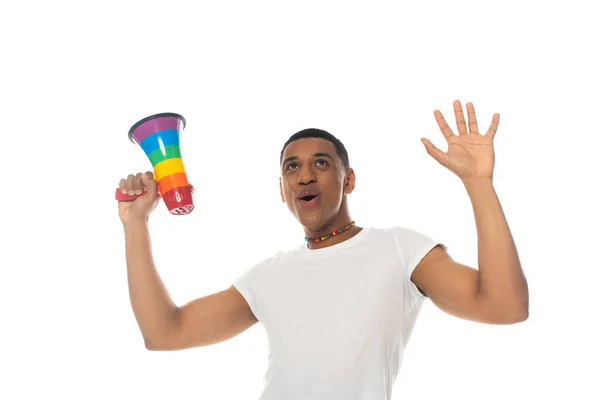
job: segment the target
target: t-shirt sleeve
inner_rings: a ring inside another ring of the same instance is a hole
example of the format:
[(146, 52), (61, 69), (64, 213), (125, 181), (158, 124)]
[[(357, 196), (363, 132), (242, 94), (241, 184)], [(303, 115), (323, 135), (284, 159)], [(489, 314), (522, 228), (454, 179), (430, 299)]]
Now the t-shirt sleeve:
[(397, 227), (395, 230), (396, 242), (402, 257), (404, 259), (406, 275), (408, 281), (407, 283), (414, 295), (418, 298), (425, 299), (426, 297), (411, 280), (411, 276), (414, 270), (419, 263), (432, 249), (438, 245), (447, 250), (444, 244), (418, 231), (409, 228)]
[(273, 260), (273, 258), (269, 258), (255, 264), (234, 280), (233, 285), (245, 299), (249, 306), (252, 312), (259, 321), (262, 321), (262, 316), (260, 308), (260, 303), (258, 297), (258, 286), (260, 278), (265, 271), (267, 267)]

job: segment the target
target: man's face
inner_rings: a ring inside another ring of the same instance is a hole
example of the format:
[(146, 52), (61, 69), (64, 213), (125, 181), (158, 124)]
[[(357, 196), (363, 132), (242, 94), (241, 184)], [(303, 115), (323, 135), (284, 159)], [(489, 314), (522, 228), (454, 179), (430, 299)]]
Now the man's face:
[(343, 193), (350, 194), (354, 187), (354, 174), (352, 170), (344, 170), (341, 160), (336, 152), (334, 144), (329, 141), (319, 138), (303, 138), (289, 144), (284, 151), (281, 169), (280, 187), (282, 200), (286, 202), (289, 209), (302, 225), (314, 229), (318, 229), (329, 222), (338, 214), (343, 198)]

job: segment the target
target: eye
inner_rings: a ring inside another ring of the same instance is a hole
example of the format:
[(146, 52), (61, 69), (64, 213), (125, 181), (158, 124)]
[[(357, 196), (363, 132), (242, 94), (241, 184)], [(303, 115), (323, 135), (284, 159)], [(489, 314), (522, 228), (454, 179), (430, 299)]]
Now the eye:
[(316, 161), (317, 164), (323, 166), (328, 166), (329, 164), (326, 160), (322, 159), (320, 159)]
[(286, 168), (286, 170), (290, 170), (294, 167), (297, 167), (297, 163), (290, 163)]

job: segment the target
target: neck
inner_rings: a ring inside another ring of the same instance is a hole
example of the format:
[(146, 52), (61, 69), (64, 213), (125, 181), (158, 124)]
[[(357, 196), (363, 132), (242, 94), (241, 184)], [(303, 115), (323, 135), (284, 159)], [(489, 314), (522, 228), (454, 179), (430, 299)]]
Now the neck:
[(318, 238), (329, 235), (330, 237), (325, 240), (307, 243), (307, 247), (310, 249), (318, 249), (328, 247), (342, 242), (349, 239), (354, 236), (362, 230), (362, 228), (355, 225), (341, 233), (336, 233), (336, 235), (330, 235), (333, 232), (344, 228), (352, 223), (352, 219), (348, 213), (340, 213), (337, 217), (323, 225), (313, 228), (304, 226), (305, 237), (310, 238)]
[[(310, 238), (315, 238), (325, 236), (348, 225), (353, 221), (350, 215), (346, 196), (344, 195), (338, 212), (334, 217), (317, 226), (304, 226), (305, 237)], [(305, 243), (309, 249), (318, 249), (328, 247), (342, 242), (351, 238), (361, 231), (363, 229), (355, 225), (349, 229), (338, 235), (333, 236), (326, 240), (313, 243)]]
[(342, 233), (332, 237), (324, 241), (313, 243), (306, 243), (307, 247), (311, 250), (321, 249), (341, 243), (353, 237), (359, 233), (363, 228), (355, 225), (348, 230)]

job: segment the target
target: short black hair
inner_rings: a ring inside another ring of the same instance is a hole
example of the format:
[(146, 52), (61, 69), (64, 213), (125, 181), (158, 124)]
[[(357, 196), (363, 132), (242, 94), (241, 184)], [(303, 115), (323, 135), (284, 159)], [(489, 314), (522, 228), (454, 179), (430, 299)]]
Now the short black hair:
[(280, 164), (283, 159), (283, 154), (287, 146), (294, 141), (305, 138), (320, 138), (329, 141), (333, 143), (335, 147), (337, 155), (340, 157), (343, 166), (346, 170), (350, 168), (349, 157), (347, 151), (344, 145), (340, 140), (330, 133), (324, 130), (313, 128), (309, 128), (300, 131), (292, 135), (287, 141), (284, 145), (281, 151), (280, 158)]

